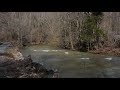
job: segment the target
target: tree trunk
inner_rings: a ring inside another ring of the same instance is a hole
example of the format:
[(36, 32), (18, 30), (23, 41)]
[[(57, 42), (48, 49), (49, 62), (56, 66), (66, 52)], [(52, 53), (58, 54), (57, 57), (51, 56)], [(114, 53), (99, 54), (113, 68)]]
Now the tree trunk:
[(31, 45), (32, 43), (32, 29), (31, 31)]
[(74, 50), (74, 47), (72, 37), (71, 24), (70, 22), (70, 25), (69, 36), (70, 41), (71, 49)]

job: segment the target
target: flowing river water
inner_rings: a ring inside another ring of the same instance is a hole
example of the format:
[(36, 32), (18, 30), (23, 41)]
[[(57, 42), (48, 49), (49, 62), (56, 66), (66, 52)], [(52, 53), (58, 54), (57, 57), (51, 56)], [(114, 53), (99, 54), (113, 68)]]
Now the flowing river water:
[(36, 45), (34, 46), (25, 47), (22, 51), (22, 52), (24, 56), (31, 55), (34, 62), (37, 62), (43, 64), (46, 68), (51, 69), (55, 69), (57, 68), (59, 72), (59, 77), (62, 78), (120, 78), (120, 57), (97, 54), (94, 54), (82, 52), (67, 50), (53, 47), (49, 46), (42, 46)]

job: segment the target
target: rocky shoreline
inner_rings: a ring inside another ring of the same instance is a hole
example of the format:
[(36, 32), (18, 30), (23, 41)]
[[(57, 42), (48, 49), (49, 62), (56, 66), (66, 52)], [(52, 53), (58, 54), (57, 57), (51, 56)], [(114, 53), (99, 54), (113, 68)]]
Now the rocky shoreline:
[(47, 77), (52, 78), (57, 78), (59, 77), (55, 76), (57, 72), (58, 74), (57, 70), (53, 71), (55, 70), (49, 70), (45, 68), (46, 67), (38, 63), (34, 62), (33, 61), (30, 55), (27, 57), (23, 57), (22, 53), (20, 53), (18, 49), (15, 49), (17, 48), (13, 46), (9, 43), (4, 43), (0, 45), (0, 78), (49, 78)]
[(28, 57), (23, 60), (11, 60), (1, 61), (0, 59), (0, 78), (48, 78), (48, 76), (52, 76), (49, 78), (53, 78), (53, 77), (56, 72), (53, 70), (48, 70), (42, 65), (38, 63), (34, 62), (33, 62), (31, 58)]

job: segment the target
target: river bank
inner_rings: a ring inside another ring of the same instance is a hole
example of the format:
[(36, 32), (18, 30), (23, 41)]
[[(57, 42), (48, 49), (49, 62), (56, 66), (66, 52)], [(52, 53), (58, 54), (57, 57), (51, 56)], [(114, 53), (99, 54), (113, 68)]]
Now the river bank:
[(43, 65), (39, 63), (33, 62), (33, 58), (32, 60), (31, 55), (24, 57), (22, 53), (20, 52), (18, 48), (15, 47), (8, 42), (5, 42), (1, 44), (0, 47), (0, 78), (48, 78), (48, 77), (52, 78), (52, 77), (56, 78), (55, 73), (56, 75), (56, 71), (52, 70), (51, 70), (45, 69), (47, 68)]
[(101, 48), (94, 50), (89, 51), (90, 53), (97, 54), (103, 54), (107, 55), (120, 56), (120, 48), (115, 48), (107, 47), (105, 48)]
[(6, 60), (2, 60), (1, 58), (0, 63), (0, 78), (47, 78), (48, 75), (51, 75), (51, 77), (53, 76), (54, 72), (53, 70), (48, 70), (42, 65), (38, 63), (31, 61), (33, 60), (29, 57), (28, 57), (23, 60), (8, 60), (10, 59)]

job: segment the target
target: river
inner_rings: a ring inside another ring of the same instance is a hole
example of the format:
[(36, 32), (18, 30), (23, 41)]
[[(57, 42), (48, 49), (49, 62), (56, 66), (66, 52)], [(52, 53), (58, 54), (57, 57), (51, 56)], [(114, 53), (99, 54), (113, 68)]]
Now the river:
[(20, 52), (22, 52), (24, 56), (31, 55), (34, 62), (37, 62), (45, 65), (46, 68), (51, 69), (55, 69), (57, 68), (59, 72), (59, 77), (62, 78), (120, 78), (120, 57), (104, 55), (96, 54), (87, 53), (83, 52), (74, 51), (62, 49), (49, 46), (42, 46), (37, 45), (33, 46), (26, 47)]

